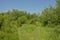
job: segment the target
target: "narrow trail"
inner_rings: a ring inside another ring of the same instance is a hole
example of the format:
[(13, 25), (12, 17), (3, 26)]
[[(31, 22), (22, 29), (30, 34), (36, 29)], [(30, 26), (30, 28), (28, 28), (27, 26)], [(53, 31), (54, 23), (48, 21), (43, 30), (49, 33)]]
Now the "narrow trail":
[(20, 28), (17, 28), (17, 31), (19, 40), (20, 40)]
[[(21, 37), (20, 39), (21, 33), (22, 32), (20, 28), (17, 28), (17, 31), (19, 40), (23, 40), (22, 39)], [(37, 27), (35, 31), (38, 32), (41, 32), (39, 31), (40, 27)], [(41, 33), (37, 33), (37, 35), (39, 34)], [(36, 30), (37, 30), (38, 31), (36, 31)], [(25, 32), (25, 31), (24, 30), (24, 32)]]

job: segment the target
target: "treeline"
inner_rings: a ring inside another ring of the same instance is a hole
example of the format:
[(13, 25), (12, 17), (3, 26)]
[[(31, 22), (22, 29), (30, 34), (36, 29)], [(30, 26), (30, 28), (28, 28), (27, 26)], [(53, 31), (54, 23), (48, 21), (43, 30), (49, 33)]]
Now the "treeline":
[[(20, 27), (24, 24), (36, 24), (40, 23), (45, 26), (48, 25), (48, 26), (51, 25), (59, 25), (60, 23), (60, 1), (58, 0), (56, 0), (57, 4), (56, 2), (56, 7), (54, 7), (50, 6), (49, 8), (45, 8), (42, 12), (42, 13), (37, 14), (39, 13), (29, 13), (25, 11), (21, 11), (13, 9), (12, 11), (4, 12), (0, 13), (0, 29), (4, 24), (8, 24), (7, 25), (12, 22), (13, 22), (17, 23), (15, 24), (19, 26), (16, 27)], [(6, 21), (7, 21), (7, 22), (6, 23)]]
[[(18, 26), (17, 27), (21, 27), (23, 24), (36, 24), (36, 22), (39, 22), (40, 18), (39, 18), (39, 15), (37, 13), (34, 13), (32, 14), (25, 11), (20, 11), (15, 9), (11, 11), (8, 11), (8, 12), (2, 12), (2, 13), (0, 13), (0, 30), (2, 28), (2, 26), (9, 25), (10, 23), (13, 23)], [(13, 25), (13, 24), (12, 25)]]

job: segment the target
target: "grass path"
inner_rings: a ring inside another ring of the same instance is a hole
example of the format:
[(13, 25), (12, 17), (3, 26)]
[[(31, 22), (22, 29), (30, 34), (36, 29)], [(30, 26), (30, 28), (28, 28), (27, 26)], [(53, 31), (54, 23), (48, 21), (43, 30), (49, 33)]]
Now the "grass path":
[(17, 28), (17, 29), (19, 40), (40, 40), (40, 27), (37, 27), (33, 30), (35, 31), (30, 32), (26, 32), (26, 28), (25, 30), (23, 29)]

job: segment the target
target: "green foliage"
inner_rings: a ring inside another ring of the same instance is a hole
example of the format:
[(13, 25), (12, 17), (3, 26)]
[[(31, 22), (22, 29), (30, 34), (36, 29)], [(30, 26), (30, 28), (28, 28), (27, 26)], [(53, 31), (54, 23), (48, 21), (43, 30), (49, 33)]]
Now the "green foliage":
[(4, 12), (0, 13), (0, 40), (60, 40), (60, 1), (58, 0), (56, 0), (57, 4), (56, 7), (53, 8), (51, 5), (49, 8), (45, 8), (42, 12), (40, 16), (38, 13), (32, 13), (32, 14), (25, 11), (21, 11), (13, 9), (12, 11)]

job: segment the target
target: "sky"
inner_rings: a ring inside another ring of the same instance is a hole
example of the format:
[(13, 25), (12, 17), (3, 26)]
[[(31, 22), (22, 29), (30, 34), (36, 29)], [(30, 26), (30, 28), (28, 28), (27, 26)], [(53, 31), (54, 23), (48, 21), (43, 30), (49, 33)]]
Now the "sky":
[(0, 0), (0, 12), (8, 11), (9, 10), (16, 9), (29, 12), (41, 12), (44, 8), (49, 6), (50, 3), (52, 6), (55, 6), (56, 4), (55, 0)]

